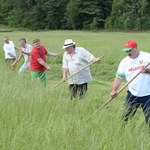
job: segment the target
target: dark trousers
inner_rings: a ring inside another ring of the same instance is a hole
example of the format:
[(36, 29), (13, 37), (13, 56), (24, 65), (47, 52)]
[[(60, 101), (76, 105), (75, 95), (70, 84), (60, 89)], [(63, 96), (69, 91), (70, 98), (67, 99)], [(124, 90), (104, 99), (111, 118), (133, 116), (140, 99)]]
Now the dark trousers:
[(15, 60), (15, 58), (11, 58), (13, 59), (5, 59), (5, 62), (14, 62)]
[(9, 65), (10, 65), (15, 61), (15, 57), (14, 59), (5, 59), (5, 62)]
[(137, 97), (133, 95), (132, 95), (130, 91), (127, 91), (126, 104), (126, 108), (124, 116), (124, 121), (127, 122), (129, 118), (132, 118), (135, 114), (139, 106), (141, 106), (144, 114), (145, 116), (145, 120), (146, 122), (149, 126), (150, 128), (150, 95), (141, 97)]
[(14, 59), (5, 59), (6, 65), (7, 65), (7, 69), (13, 69), (16, 67), (14, 65), (13, 68), (12, 67), (12, 63), (16, 60)]
[(70, 83), (69, 88), (71, 95), (71, 99), (74, 98), (78, 98), (76, 97), (82, 98), (85, 94), (87, 90), (87, 83), (83, 83), (85, 84), (79, 84), (81, 85), (75, 84), (71, 84)]

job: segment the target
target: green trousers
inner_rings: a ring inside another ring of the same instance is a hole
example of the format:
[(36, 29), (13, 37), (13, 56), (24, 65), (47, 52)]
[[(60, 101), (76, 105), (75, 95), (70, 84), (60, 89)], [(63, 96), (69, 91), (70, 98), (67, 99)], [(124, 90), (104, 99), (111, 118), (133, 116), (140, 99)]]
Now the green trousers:
[(46, 84), (46, 72), (35, 71), (31, 71), (31, 78), (40, 80), (43, 84), (44, 83), (45, 86)]

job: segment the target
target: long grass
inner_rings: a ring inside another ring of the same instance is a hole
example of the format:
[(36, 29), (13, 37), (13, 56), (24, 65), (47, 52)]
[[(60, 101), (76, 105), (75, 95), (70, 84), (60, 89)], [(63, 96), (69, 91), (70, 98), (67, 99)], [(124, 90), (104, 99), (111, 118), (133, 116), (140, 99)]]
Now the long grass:
[[(128, 39), (134, 39), (138, 41), (140, 46), (146, 51), (150, 46), (147, 42), (150, 35), (147, 33), (110, 33), (100, 32), (96, 33), (88, 32), (51, 31), (49, 32), (18, 32), (6, 33), (17, 45), (19, 43), (18, 39), (22, 37), (27, 37), (30, 43), (36, 37), (40, 38), (43, 44), (48, 48), (50, 48), (55, 51), (60, 50), (66, 38), (71, 38), (80, 45), (88, 49), (94, 54), (98, 56), (105, 55), (104, 59), (98, 64), (91, 65), (91, 70), (93, 77), (93, 82), (89, 86), (88, 92), (84, 99), (80, 100), (70, 100), (67, 83), (63, 83), (55, 88), (51, 87), (61, 79), (61, 56), (52, 66), (52, 70), (47, 73), (47, 86), (45, 87), (37, 81), (31, 79), (29, 72), (22, 76), (18, 76), (18, 70), (21, 64), (21, 61), (18, 65), (15, 70), (7, 68), (1, 57), (1, 61), (0, 68), (1, 72), (0, 79), (0, 143), (0, 149), (5, 150), (136, 150), (150, 150), (150, 136), (148, 132), (148, 128), (145, 123), (144, 117), (141, 109), (139, 109), (134, 118), (126, 125), (124, 125), (121, 118), (124, 110), (124, 102), (126, 91), (124, 91), (113, 101), (101, 111), (96, 113), (91, 119), (88, 119), (92, 114), (98, 108), (109, 99), (109, 95), (113, 78), (119, 62), (125, 55), (121, 50), (123, 46), (123, 42)], [(47, 60), (51, 62), (52, 58)], [(2, 33), (2, 37), (6, 34)], [(3, 56), (2, 51), (0, 56)]]

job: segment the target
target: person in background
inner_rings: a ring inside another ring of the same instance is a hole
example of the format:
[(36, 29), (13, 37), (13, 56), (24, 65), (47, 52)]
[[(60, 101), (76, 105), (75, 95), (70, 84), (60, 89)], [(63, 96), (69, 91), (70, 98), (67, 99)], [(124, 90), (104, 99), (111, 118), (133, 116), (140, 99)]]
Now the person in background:
[(21, 52), (19, 56), (14, 62), (12, 65), (13, 66), (14, 66), (20, 61), (23, 56), (25, 60), (24, 63), (19, 70), (19, 74), (22, 74), (29, 69), (30, 61), (30, 55), (32, 48), (33, 47), (29, 44), (27, 42), (25, 38), (22, 38), (18, 41), (20, 41), (20, 46), (21, 44), (20, 51)]
[(3, 40), (4, 40), (3, 51), (4, 49), (5, 55), (5, 62), (10, 65), (10, 64), (16, 60), (16, 49), (15, 51), (16, 48), (13, 41), (9, 40), (9, 39), (6, 35)]
[(57, 53), (54, 53), (47, 50), (45, 48), (42, 44), (41, 46), (40, 39), (36, 39), (33, 41), (33, 45), (34, 45), (31, 52), (30, 57), (30, 63), (31, 77), (34, 78), (40, 79), (40, 80), (44, 82), (45, 86), (46, 84), (46, 70), (50, 70), (50, 66), (51, 65), (47, 64), (46, 60), (46, 56), (53, 56), (55, 57), (61, 54)]
[[(62, 81), (66, 81), (68, 75), (72, 75), (76, 73), (78, 71), (86, 66), (91, 62), (96, 62), (100, 60), (100, 59), (95, 57), (89, 52), (84, 48), (82, 47), (76, 47), (76, 43), (71, 39), (66, 39), (64, 43), (63, 49), (67, 50), (64, 52), (63, 59), (63, 66), (62, 64), (63, 72), (63, 76)], [(68, 79), (69, 88), (71, 95), (71, 99), (76, 98), (82, 98), (85, 94), (88, 88), (88, 84), (91, 80), (91, 76), (90, 69), (88, 66), (87, 68), (83, 70), (77, 74), (72, 77), (73, 78)]]
[(112, 87), (111, 93), (111, 97), (115, 97), (117, 95), (117, 91), (120, 86), (123, 79), (125, 79), (128, 81), (130, 81), (135, 75), (141, 71), (141, 72), (128, 86), (127, 94), (126, 99), (126, 107), (125, 112), (123, 116), (125, 116), (123, 118), (126, 123), (128, 122), (129, 118), (132, 118), (136, 112), (139, 106), (141, 106), (145, 117), (146, 122), (150, 128), (150, 67), (149, 65), (146, 69), (145, 67), (150, 61), (150, 53), (139, 51), (137, 44), (134, 40), (130, 40), (125, 43), (123, 51), (126, 52), (127, 56), (120, 62)]

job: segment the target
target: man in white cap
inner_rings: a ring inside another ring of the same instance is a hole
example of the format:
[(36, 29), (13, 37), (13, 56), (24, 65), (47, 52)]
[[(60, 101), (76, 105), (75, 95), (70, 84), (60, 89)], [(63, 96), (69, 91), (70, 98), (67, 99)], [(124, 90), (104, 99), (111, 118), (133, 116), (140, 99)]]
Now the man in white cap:
[(139, 106), (141, 106), (144, 114), (145, 116), (146, 123), (150, 126), (150, 79), (150, 67), (149, 65), (146, 69), (145, 67), (150, 61), (150, 53), (144, 52), (138, 50), (137, 44), (134, 40), (130, 40), (125, 43), (123, 51), (124, 51), (128, 54), (127, 55), (120, 63), (112, 86), (112, 90), (110, 94), (112, 96), (110, 97), (115, 97), (117, 94), (118, 89), (120, 86), (123, 79), (125, 79), (128, 81), (130, 81), (135, 75), (141, 71), (141, 74), (134, 80), (129, 84), (126, 99), (126, 109), (124, 115), (124, 121), (126, 122), (135, 115), (136, 112)]
[[(63, 72), (63, 81), (66, 81), (67, 79), (68, 74), (71, 75), (75, 74), (77, 72), (86, 66), (91, 62), (94, 62), (99, 61), (99, 58), (94, 57), (92, 54), (82, 47), (76, 47), (75, 42), (71, 39), (66, 39), (64, 43), (63, 49), (65, 49), (66, 50), (63, 56), (63, 66), (62, 64)], [(83, 70), (77, 74), (72, 77), (73, 78), (68, 79), (69, 89), (71, 93), (71, 99), (79, 97), (80, 98), (84, 95), (87, 90), (88, 86), (88, 84), (91, 80), (91, 76), (90, 69), (88, 66), (87, 68)]]

